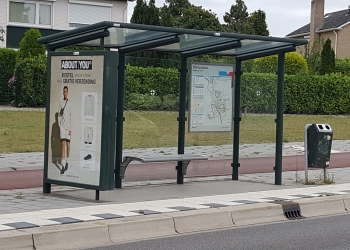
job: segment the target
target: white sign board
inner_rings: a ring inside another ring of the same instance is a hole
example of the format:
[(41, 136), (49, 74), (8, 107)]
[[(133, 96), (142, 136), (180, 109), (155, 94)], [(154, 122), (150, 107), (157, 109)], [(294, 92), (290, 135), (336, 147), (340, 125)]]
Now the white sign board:
[(102, 109), (103, 77), (104, 55), (96, 55), (94, 56), (52, 56), (51, 59), (50, 85), (51, 83), (50, 98), (50, 122), (49, 132), (50, 138), (48, 156), (48, 178), (54, 180), (70, 182), (98, 186), (100, 181), (101, 134), (102, 124)]
[(207, 64), (203, 63), (191, 63), (190, 84), (190, 94), (189, 117), (189, 132), (225, 132), (232, 131), (232, 110), (234, 67), (233, 65)]

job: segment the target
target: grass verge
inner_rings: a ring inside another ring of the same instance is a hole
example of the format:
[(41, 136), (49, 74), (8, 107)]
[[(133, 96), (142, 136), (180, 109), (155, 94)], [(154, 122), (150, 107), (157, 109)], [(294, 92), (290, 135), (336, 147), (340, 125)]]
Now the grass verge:
[[(124, 148), (137, 148), (177, 146), (178, 131), (177, 112), (143, 112), (127, 111), (125, 114), (126, 121), (124, 123)], [(0, 152), (42, 152), (44, 148), (44, 137), (45, 111), (11, 111), (5, 110), (0, 112)], [(334, 135), (333, 139), (344, 140), (350, 139), (350, 116), (320, 116), (298, 115), (284, 115), (284, 142), (290, 142), (303, 141), (304, 135), (304, 126), (309, 123), (329, 123), (333, 129)], [(246, 116), (242, 116), (242, 120), (240, 124), (240, 144), (259, 143), (270, 143), (275, 142), (276, 133), (275, 115), (259, 115), (249, 114)], [(232, 144), (233, 132), (208, 133), (187, 133), (187, 122), (186, 124), (186, 146), (194, 146), (217, 145)]]

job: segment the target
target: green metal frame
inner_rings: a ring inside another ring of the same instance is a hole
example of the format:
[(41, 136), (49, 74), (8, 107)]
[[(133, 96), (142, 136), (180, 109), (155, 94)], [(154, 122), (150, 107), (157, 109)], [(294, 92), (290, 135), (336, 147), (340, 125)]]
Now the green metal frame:
[[(108, 90), (119, 96), (115, 99), (110, 99), (109, 103), (114, 103), (111, 108), (116, 106), (116, 115), (109, 110), (110, 119), (112, 119), (116, 137), (115, 146), (115, 171), (114, 182), (116, 188), (121, 188), (123, 176), (120, 175), (120, 166), (122, 159), (124, 110), (125, 72), (125, 57), (126, 53), (143, 50), (160, 51), (180, 53), (181, 66), (179, 70), (180, 74), (179, 110), (178, 123), (178, 153), (183, 155), (185, 146), (186, 96), (187, 58), (197, 55), (208, 54), (232, 56), (236, 57), (236, 64), (234, 88), (234, 111), (233, 119), (234, 125), (232, 175), (232, 180), (238, 180), (239, 152), (240, 108), (242, 61), (260, 57), (278, 54), (277, 108), (276, 127), (275, 185), (281, 185), (282, 167), (283, 110), (284, 62), (285, 53), (295, 51), (297, 46), (308, 44), (307, 40), (302, 39), (284, 38), (231, 33), (185, 29), (105, 21), (37, 39), (39, 43), (46, 44), (49, 51), (61, 47), (71, 45), (98, 46), (102, 48), (118, 48), (118, 60), (114, 60), (111, 64), (119, 70), (109, 71), (115, 78), (118, 73), (116, 86)], [(178, 162), (177, 169), (177, 183), (183, 184), (182, 162)], [(44, 191), (49, 192), (50, 188), (47, 184), (50, 180), (44, 179)], [(110, 141), (111, 137), (103, 136), (103, 140)], [(114, 135), (111, 129), (107, 135)], [(47, 176), (46, 169), (43, 176)], [(46, 141), (48, 135), (46, 130)], [(46, 128), (49, 122), (46, 121)]]
[[(103, 87), (102, 112), (102, 119), (101, 124), (103, 128), (101, 132), (101, 148), (100, 177), (99, 186), (64, 181), (49, 179), (48, 176), (48, 161), (49, 141), (50, 101), (51, 84), (50, 73), (48, 73), (47, 80), (46, 109), (45, 124), (45, 146), (43, 190), (44, 193), (51, 193), (51, 184), (68, 185), (70, 186), (96, 190), (100, 191), (113, 189), (114, 177), (113, 179), (114, 165), (114, 149), (115, 127), (114, 110), (116, 110), (116, 102), (115, 104), (117, 89), (117, 71), (114, 70), (114, 67), (117, 63), (118, 57), (116, 52), (102, 51), (84, 51), (79, 52), (79, 56), (83, 56), (104, 55)], [(48, 72), (51, 72), (51, 58), (57, 56), (74, 56), (72, 52), (59, 52), (49, 51), (47, 59), (48, 68)]]

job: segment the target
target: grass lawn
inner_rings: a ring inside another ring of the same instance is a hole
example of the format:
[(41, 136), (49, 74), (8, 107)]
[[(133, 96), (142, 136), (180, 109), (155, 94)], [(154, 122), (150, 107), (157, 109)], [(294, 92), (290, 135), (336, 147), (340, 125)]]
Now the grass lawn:
[[(139, 112), (127, 111), (125, 114), (126, 120), (124, 123), (124, 148), (136, 148), (170, 146), (177, 146), (177, 140), (178, 124), (176, 120), (177, 112)], [(44, 148), (44, 129), (45, 111), (0, 111), (0, 153), (11, 152), (42, 152)], [(297, 115), (285, 115), (284, 120), (284, 142), (303, 141), (304, 135), (304, 126), (309, 123), (329, 123), (333, 130), (335, 140), (346, 140), (350, 139), (350, 116), (319, 116)], [(240, 144), (253, 143), (275, 142), (275, 115), (259, 115), (249, 114), (246, 116), (242, 115), (240, 139)], [(212, 133), (192, 133), (188, 134), (186, 130), (186, 146), (217, 145), (232, 144), (232, 132)]]

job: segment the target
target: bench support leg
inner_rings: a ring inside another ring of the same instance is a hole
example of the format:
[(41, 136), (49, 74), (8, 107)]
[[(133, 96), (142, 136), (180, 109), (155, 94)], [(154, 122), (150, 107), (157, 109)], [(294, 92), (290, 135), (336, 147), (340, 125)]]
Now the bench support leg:
[(178, 164), (176, 168), (177, 170), (177, 184), (183, 184), (184, 180), (183, 169), (183, 164), (182, 162), (178, 162)]
[(115, 188), (122, 188), (122, 180), (119, 176), (119, 179), (118, 176), (116, 180), (115, 178)]
[(178, 164), (176, 168), (177, 172), (177, 184), (183, 184), (184, 180), (184, 174), (185, 176), (187, 172), (187, 168), (188, 166), (190, 161), (185, 161), (181, 162), (178, 162)]

